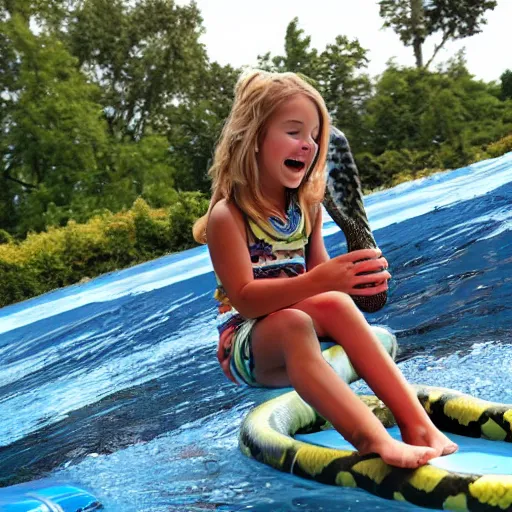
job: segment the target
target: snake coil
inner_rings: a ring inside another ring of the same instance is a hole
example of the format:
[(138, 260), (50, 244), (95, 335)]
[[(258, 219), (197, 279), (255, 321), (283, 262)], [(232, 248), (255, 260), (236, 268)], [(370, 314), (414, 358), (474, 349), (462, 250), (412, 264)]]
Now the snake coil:
[[(374, 454), (361, 456), (354, 450), (341, 450), (312, 445), (293, 438), (294, 434), (315, 432), (329, 427), (326, 420), (317, 414), (314, 409), (304, 402), (296, 392), (292, 390), (253, 409), (245, 418), (240, 429), (239, 444), (244, 454), (281, 471), (326, 484), (348, 487), (358, 487), (383, 498), (408, 502), (424, 507), (456, 511), (495, 512), (512, 511), (512, 475), (456, 473), (428, 464), (413, 471), (387, 465), (381, 458)], [(484, 401), (450, 389), (422, 386), (414, 386), (418, 398), (436, 426), (442, 430), (470, 437), (484, 437), (491, 440), (512, 442), (512, 406)], [(324, 356), (345, 382), (350, 383), (358, 378), (343, 349), (337, 345), (323, 352)], [(394, 426), (394, 419), (390, 411), (374, 396), (360, 396), (361, 400), (368, 406), (386, 427)], [(396, 352), (396, 338), (383, 328), (372, 328), (392, 357)]]

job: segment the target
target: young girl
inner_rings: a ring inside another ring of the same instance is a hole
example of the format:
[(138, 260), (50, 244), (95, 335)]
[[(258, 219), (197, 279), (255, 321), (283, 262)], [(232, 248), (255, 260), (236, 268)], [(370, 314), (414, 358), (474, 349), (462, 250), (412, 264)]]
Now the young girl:
[[(293, 386), (300, 396), (326, 418), (361, 454), (378, 453), (387, 464), (414, 469), (434, 457), (454, 452), (458, 447), (436, 429), (392, 359), (385, 351), (349, 295), (372, 295), (387, 290), (387, 263), (378, 249), (359, 250), (329, 260), (323, 241), (321, 203), (325, 188), (324, 170), (329, 138), (329, 118), (323, 99), (315, 89), (296, 75), (252, 71), (241, 76), (236, 87), (233, 107), (222, 132), (210, 173), (213, 179), (213, 192), (209, 212), (194, 225), (195, 240), (207, 242), (219, 286), (215, 294), (219, 304), (218, 324), (220, 335), (218, 357), (227, 378), (253, 386), (278, 387)], [(392, 439), (380, 422), (322, 358), (318, 337), (328, 336), (343, 347), (358, 373), (390, 408), (401, 430), (403, 443)], [(374, 287), (356, 288), (366, 283), (377, 283)], [(359, 274), (381, 270), (370, 275)]]

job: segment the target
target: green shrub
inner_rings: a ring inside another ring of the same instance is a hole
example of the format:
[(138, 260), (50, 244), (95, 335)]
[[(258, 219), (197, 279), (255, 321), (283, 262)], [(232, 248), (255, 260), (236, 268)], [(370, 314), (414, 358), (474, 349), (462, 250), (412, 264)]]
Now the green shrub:
[(13, 241), (13, 237), (6, 231), (2, 229), (0, 229), (0, 244), (10, 243)]
[(493, 158), (501, 156), (504, 154), (512, 151), (512, 134), (511, 134), (495, 142), (488, 145), (486, 149), (486, 153)]
[(171, 239), (171, 225), (170, 220), (165, 210), (152, 210), (143, 199), (139, 198), (135, 202), (132, 208), (132, 213), (134, 217), (134, 222), (136, 237), (136, 248), (141, 257), (153, 257), (164, 254), (170, 250), (172, 246)]
[(115, 268), (121, 268), (137, 262), (135, 224), (131, 215), (127, 214), (123, 216), (116, 215), (105, 227), (106, 244), (105, 253), (109, 258)]
[(0, 231), (0, 236), (3, 241), (0, 245), (0, 307), (61, 287), (76, 283), (82, 280), (161, 256), (166, 253), (183, 250), (196, 245), (192, 238), (191, 229), (196, 219), (205, 213), (208, 207), (208, 201), (201, 193), (179, 193), (174, 204), (166, 209), (151, 209), (143, 199), (137, 199), (130, 210), (114, 214), (107, 211), (90, 219), (82, 225), (70, 220), (64, 227), (51, 227), (46, 232), (30, 233), (21, 243), (13, 243), (10, 234)]
[(194, 240), (192, 234), (192, 226), (197, 219), (206, 213), (210, 201), (204, 197), (204, 195), (198, 192), (185, 192), (180, 195), (179, 200), (169, 208), (169, 220), (171, 227), (171, 243), (173, 248), (179, 251), (197, 245)]
[(368, 152), (363, 152), (355, 155), (355, 160), (360, 176), (362, 186), (365, 191), (373, 190), (382, 185), (382, 168), (377, 157)]
[(22, 265), (5, 262), (0, 259), (0, 281), (2, 285), (0, 288), (0, 308), (8, 305), (40, 294), (47, 290), (43, 288), (38, 277), (33, 270)]

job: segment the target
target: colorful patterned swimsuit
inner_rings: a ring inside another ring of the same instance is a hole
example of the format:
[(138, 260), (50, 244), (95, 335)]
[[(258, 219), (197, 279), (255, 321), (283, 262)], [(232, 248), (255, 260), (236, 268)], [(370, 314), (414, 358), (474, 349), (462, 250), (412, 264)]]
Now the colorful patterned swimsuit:
[[(308, 240), (306, 232), (304, 216), (298, 203), (293, 199), (288, 207), (286, 223), (275, 217), (270, 217), (266, 226), (261, 226), (246, 216), (245, 220), (249, 253), (252, 263), (254, 279), (269, 278), (286, 278), (298, 276), (306, 271), (305, 250)], [(237, 384), (246, 384), (250, 386), (259, 386), (253, 375), (254, 363), (252, 355), (251, 340), (252, 330), (258, 319), (246, 319), (232, 306), (217, 276), (218, 286), (214, 295), (218, 303), (217, 327), (219, 331), (220, 361), (230, 358), (229, 365), (232, 374)]]

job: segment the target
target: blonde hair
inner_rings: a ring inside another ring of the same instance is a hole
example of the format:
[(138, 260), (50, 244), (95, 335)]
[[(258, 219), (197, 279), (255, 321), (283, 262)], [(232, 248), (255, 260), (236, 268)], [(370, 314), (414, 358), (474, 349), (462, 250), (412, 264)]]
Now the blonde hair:
[(231, 112), (225, 123), (215, 151), (213, 164), (209, 171), (212, 181), (212, 195), (208, 212), (195, 223), (193, 229), (194, 239), (200, 243), (206, 243), (206, 228), (209, 215), (214, 205), (222, 199), (233, 200), (246, 215), (257, 221), (265, 222), (270, 215), (279, 215), (271, 203), (263, 197), (259, 184), (259, 175), (256, 154), (258, 143), (272, 114), (286, 101), (299, 94), (303, 95), (313, 101), (317, 108), (320, 120), (317, 155), (297, 192), (298, 201), (305, 215), (307, 235), (311, 232), (313, 209), (322, 201), (325, 191), (325, 174), (324, 170), (329, 140), (329, 116), (323, 99), (317, 90), (304, 80), (294, 73), (271, 73), (258, 70), (252, 70), (242, 74), (235, 87), (235, 97)]

